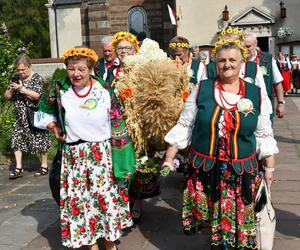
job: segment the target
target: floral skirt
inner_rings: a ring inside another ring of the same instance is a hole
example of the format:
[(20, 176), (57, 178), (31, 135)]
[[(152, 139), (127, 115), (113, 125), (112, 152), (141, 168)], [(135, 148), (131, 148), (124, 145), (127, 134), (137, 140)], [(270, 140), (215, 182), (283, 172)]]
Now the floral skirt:
[(187, 180), (187, 185), (183, 195), (183, 226), (185, 231), (195, 231), (204, 227), (208, 228), (211, 233), (211, 249), (255, 249), (257, 244), (256, 241), (256, 232), (254, 208), (253, 202), (261, 180), (256, 171), (252, 173), (245, 172), (241, 175), (237, 174), (230, 165), (224, 162), (219, 162), (208, 172), (190, 167)]
[(62, 244), (67, 247), (78, 248), (84, 245), (91, 245), (96, 243), (97, 239), (101, 237), (113, 242), (121, 236), (121, 229), (131, 226), (133, 223), (130, 216), (128, 190), (126, 186), (121, 187), (115, 183), (113, 174), (110, 141), (103, 142), (87, 142), (72, 146), (66, 145), (63, 151), (61, 179), (60, 203)]

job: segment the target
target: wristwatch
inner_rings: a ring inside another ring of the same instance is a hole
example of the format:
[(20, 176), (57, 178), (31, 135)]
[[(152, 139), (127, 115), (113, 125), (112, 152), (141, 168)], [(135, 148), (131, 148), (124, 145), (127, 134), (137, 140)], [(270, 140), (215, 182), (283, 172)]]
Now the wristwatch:
[(286, 103), (285, 100), (281, 100), (283, 101), (278, 101), (278, 104), (285, 104)]

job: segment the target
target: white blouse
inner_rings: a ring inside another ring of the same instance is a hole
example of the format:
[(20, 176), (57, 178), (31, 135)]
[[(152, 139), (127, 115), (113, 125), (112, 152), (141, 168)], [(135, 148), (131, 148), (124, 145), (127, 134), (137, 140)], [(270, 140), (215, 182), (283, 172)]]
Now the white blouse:
[[(92, 89), (88, 96), (82, 98), (77, 96), (71, 86), (66, 92), (61, 91), (61, 99), (62, 105), (65, 110), (65, 118), (66, 140), (67, 143), (75, 142), (80, 139), (93, 142), (102, 141), (111, 138), (110, 112), (110, 106), (111, 104), (109, 92), (101, 86), (100, 82), (95, 82), (92, 87)], [(37, 119), (35, 117), (35, 126), (39, 128), (46, 129), (49, 123), (55, 121), (55, 117), (52, 115), (41, 112), (43, 111), (38, 111), (36, 115)], [(89, 91), (90, 86), (84, 88), (75, 90), (78, 94), (83, 95)]]
[[(196, 97), (197, 99), (198, 88), (195, 88), (187, 100), (185, 104), (184, 110), (182, 112), (176, 125), (169, 131), (165, 137), (165, 141), (171, 145), (178, 149), (184, 149), (190, 144), (192, 132), (196, 117), (197, 112)], [(258, 121), (255, 133), (257, 144), (256, 149), (259, 159), (261, 159), (279, 152), (276, 141), (273, 135), (273, 131), (270, 119), (270, 111), (268, 103), (270, 102), (269, 98), (265, 92), (261, 90), (262, 101), (261, 106), (261, 112), (258, 117)], [(241, 96), (225, 92), (222, 92), (224, 96), (229, 103), (237, 103)], [(222, 106), (218, 97), (219, 96), (218, 92), (219, 90), (215, 88), (215, 98), (218, 105)], [(223, 117), (221, 117), (219, 123), (219, 128), (220, 128)], [(221, 134), (221, 128), (219, 132), (219, 136), (223, 136)]]

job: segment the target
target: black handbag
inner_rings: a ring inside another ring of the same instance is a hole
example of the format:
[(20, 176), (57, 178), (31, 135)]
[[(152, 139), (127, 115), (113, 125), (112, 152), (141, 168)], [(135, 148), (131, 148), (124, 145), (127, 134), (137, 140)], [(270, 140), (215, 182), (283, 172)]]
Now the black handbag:
[(32, 131), (39, 131), (37, 132), (45, 131), (44, 129), (40, 129), (34, 126), (34, 113), (38, 111), (38, 108), (28, 107), (27, 108), (27, 119), (29, 127)]
[(57, 152), (53, 160), (52, 165), (50, 169), (49, 176), (49, 184), (52, 195), (52, 196), (58, 205), (59, 207), (60, 203), (60, 177), (61, 173), (62, 155), (62, 145), (60, 144), (57, 150)]

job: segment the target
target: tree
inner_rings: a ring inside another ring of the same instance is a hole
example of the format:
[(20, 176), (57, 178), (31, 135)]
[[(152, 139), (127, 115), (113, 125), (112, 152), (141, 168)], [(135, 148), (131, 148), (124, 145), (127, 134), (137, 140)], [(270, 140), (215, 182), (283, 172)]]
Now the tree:
[(49, 1), (45, 0), (0, 0), (0, 14), (1, 18), (0, 22), (5, 22), (9, 30), (12, 39), (18, 39), (22, 40), (26, 44), (32, 43), (31, 53), (31, 57), (49, 57), (50, 55), (49, 23), (48, 18), (48, 11), (45, 5)]

